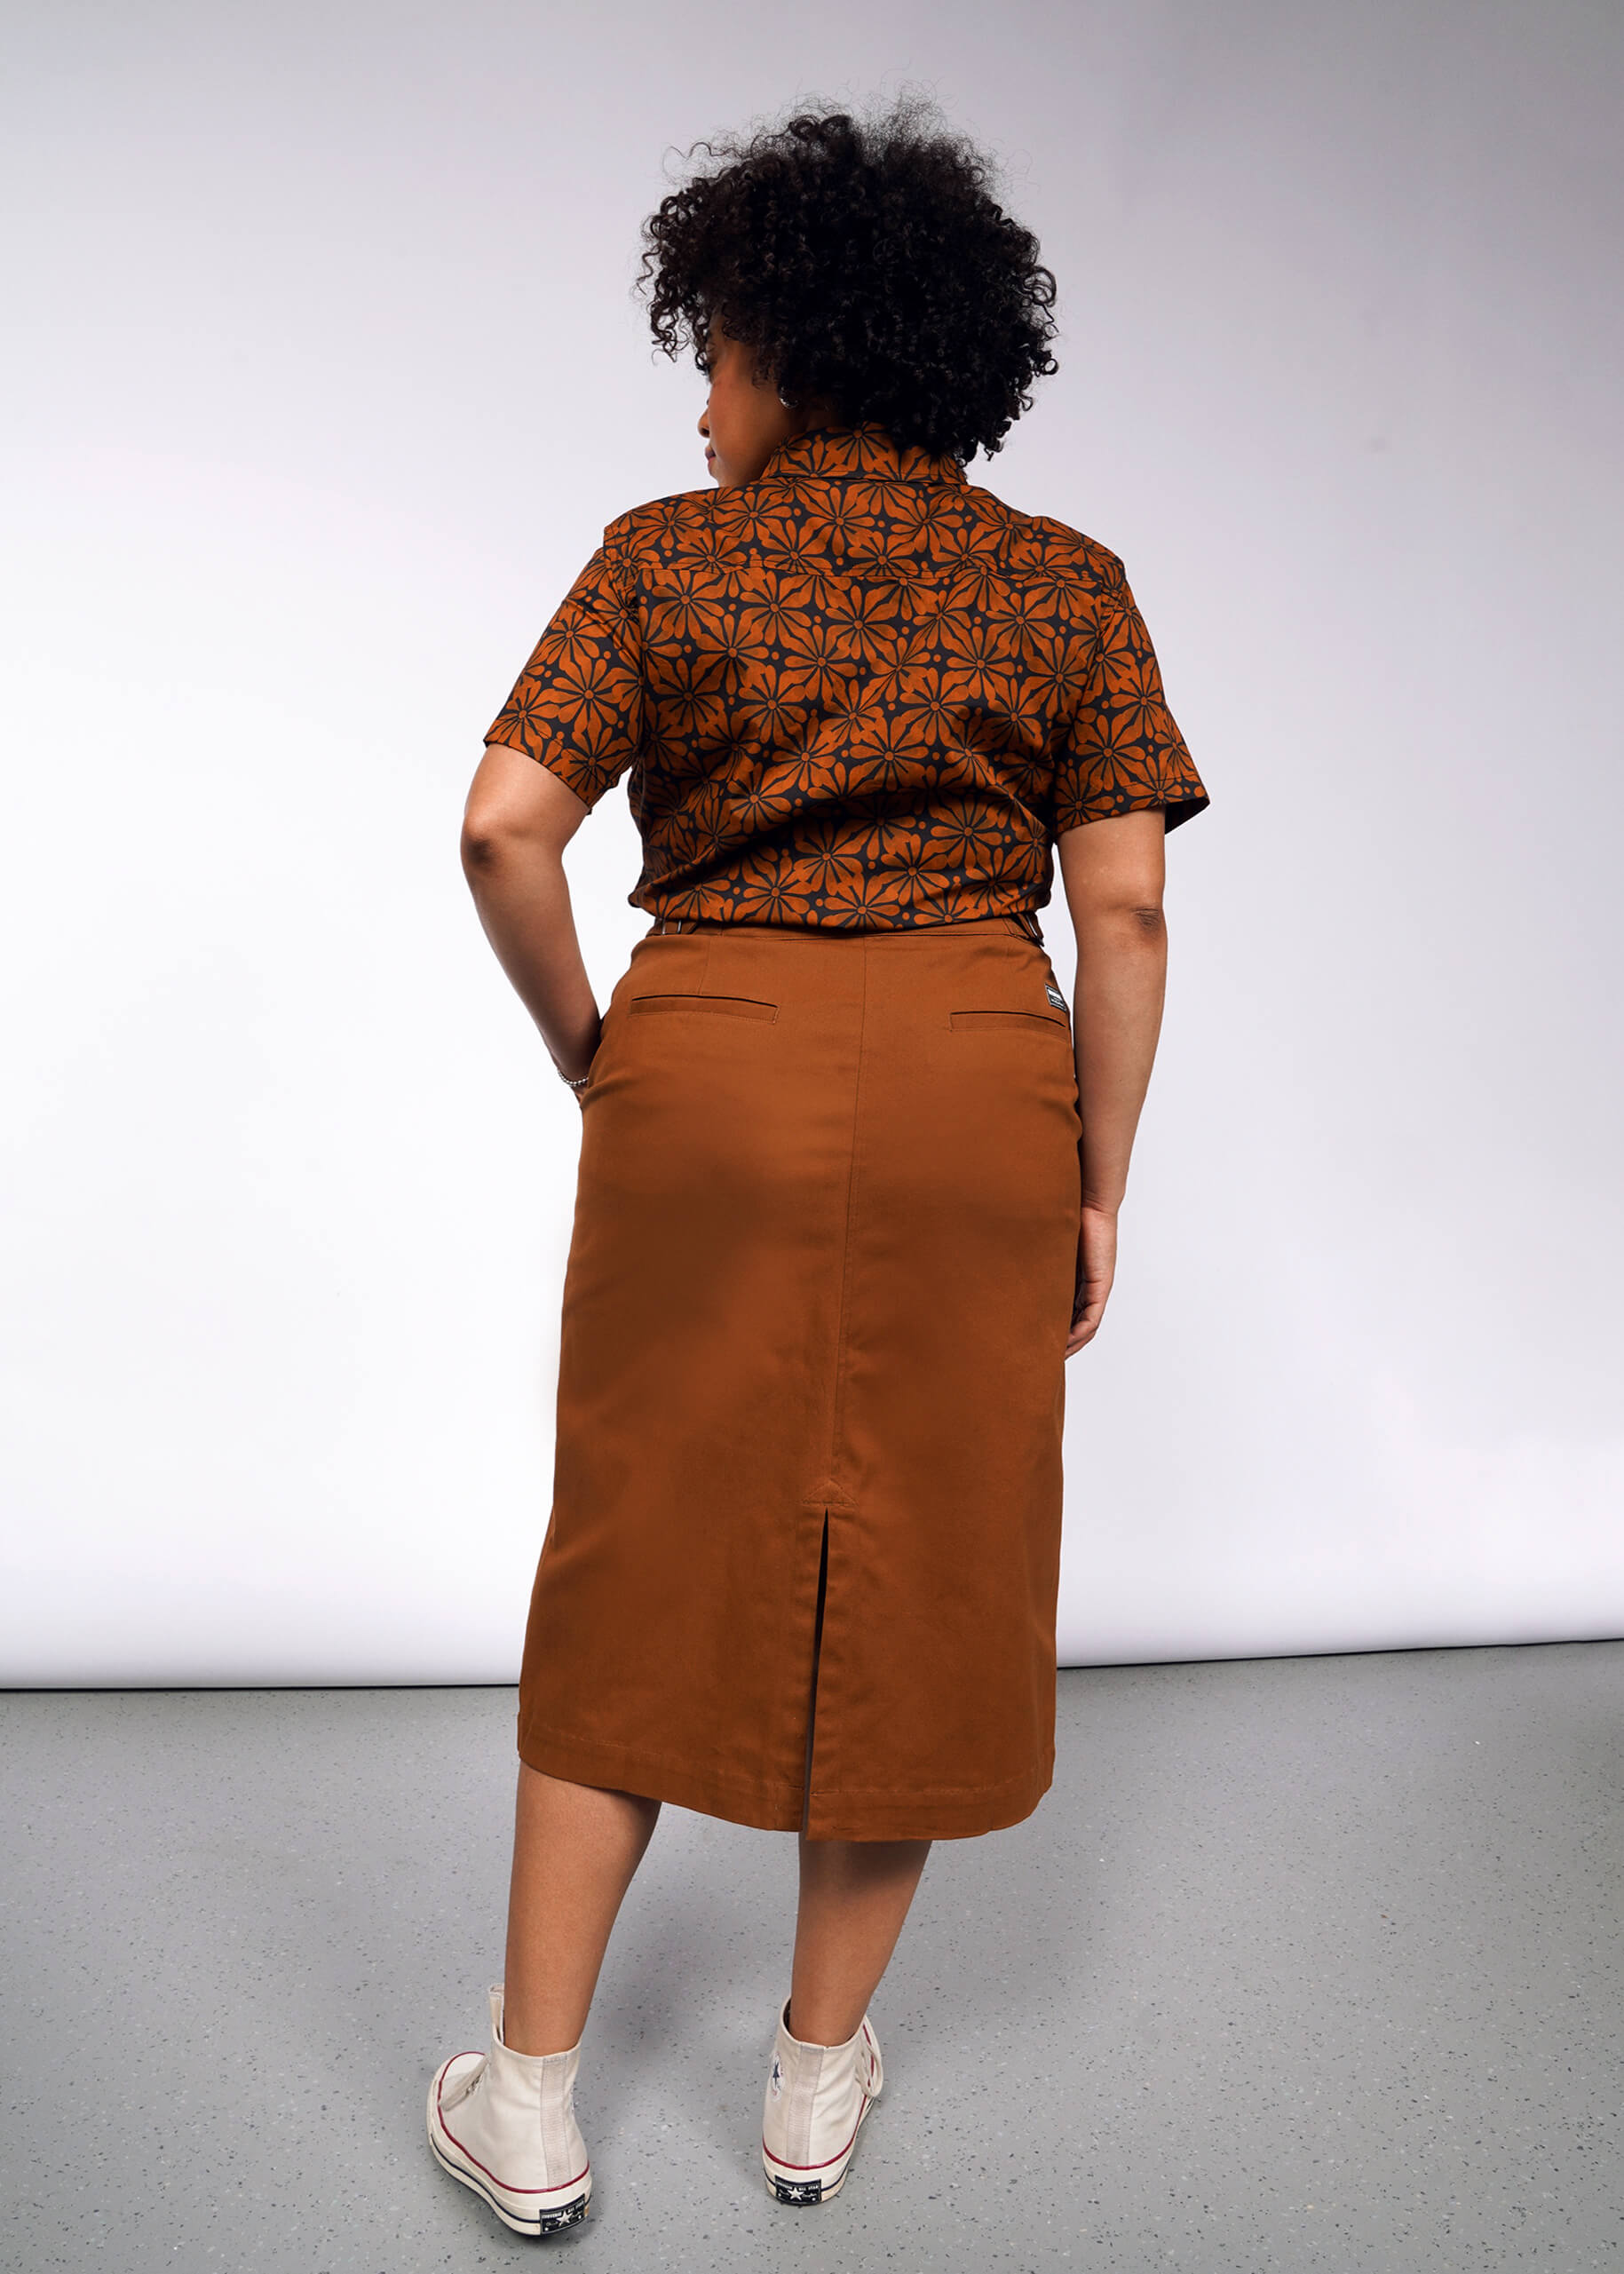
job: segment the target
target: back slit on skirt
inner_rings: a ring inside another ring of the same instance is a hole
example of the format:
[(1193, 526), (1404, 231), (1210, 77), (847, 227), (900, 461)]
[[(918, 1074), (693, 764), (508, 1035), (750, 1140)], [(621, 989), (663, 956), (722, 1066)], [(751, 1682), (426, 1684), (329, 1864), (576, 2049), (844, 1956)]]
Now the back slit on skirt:
[(828, 1565), (828, 1517), (826, 1510), (823, 1520), (820, 1560), (815, 1614), (812, 1673), (808, 1709), (807, 1733), (804, 1769), (804, 1799), (802, 1831), (805, 1832), (809, 1819), (819, 1669)]

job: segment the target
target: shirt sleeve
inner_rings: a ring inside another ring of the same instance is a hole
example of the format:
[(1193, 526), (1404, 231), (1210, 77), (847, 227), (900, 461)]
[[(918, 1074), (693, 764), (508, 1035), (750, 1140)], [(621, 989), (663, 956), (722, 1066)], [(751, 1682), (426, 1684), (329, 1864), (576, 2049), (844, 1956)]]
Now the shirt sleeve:
[(1200, 812), (1210, 802), (1178, 727), (1167, 706), (1158, 662), (1145, 626), (1120, 569), (1097, 602), (1097, 642), (1055, 762), (1055, 834), (1079, 825), (1129, 812), (1164, 807), (1168, 830)]
[(584, 567), (544, 631), (507, 701), (484, 738), (524, 753), (558, 775), (590, 808), (614, 784), (638, 757), (643, 733), (644, 685), (641, 635), (635, 605), (627, 595), (607, 539)]

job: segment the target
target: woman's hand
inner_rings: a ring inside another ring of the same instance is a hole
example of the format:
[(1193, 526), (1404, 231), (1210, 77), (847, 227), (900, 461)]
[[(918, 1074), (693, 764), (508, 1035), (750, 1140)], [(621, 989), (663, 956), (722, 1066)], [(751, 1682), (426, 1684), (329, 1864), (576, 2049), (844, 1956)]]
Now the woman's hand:
[(1113, 1282), (1117, 1248), (1117, 1220), (1116, 1210), (1085, 1205), (1081, 1212), (1073, 1317), (1064, 1355), (1068, 1358), (1089, 1342), (1097, 1332)]
[(578, 1104), (584, 1109), (584, 1104), (590, 1084), (590, 1079), (592, 1061), (595, 1058), (601, 1040), (601, 1019), (598, 1020), (585, 1062), (579, 1072), (590, 1078), (577, 1083), (578, 1076), (572, 1080), (570, 1069), (560, 1066), (558, 1070), (564, 1077)]

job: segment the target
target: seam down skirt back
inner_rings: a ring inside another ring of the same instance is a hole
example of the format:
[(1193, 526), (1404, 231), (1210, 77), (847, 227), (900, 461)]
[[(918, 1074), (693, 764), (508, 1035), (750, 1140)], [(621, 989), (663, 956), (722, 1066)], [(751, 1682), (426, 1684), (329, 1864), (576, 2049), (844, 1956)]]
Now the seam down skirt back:
[(862, 933), (705, 921), (639, 939), (607, 1008), (584, 1102), (578, 1188), (562, 1309), (554, 1498), (532, 1597), (519, 1691), (519, 1755), (553, 1777), (663, 1799), (732, 1821), (832, 1839), (974, 1836), (1029, 1815), (1052, 1780), (1065, 1372), (1080, 1214), (1079, 1121), (1070, 1025), (1045, 950), (1011, 917)]

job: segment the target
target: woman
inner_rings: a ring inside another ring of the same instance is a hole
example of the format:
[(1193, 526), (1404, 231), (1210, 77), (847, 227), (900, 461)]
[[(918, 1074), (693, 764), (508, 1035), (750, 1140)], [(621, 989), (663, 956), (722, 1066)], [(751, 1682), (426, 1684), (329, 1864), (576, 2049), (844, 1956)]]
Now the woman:
[[(591, 2173), (572, 2106), (580, 2042), (610, 1929), (664, 1801), (800, 1837), (800, 1909), (764, 2100), (763, 2169), (780, 2200), (816, 2203), (836, 2193), (882, 2076), (869, 2008), (934, 1839), (973, 1837), (1028, 1816), (1052, 1779), (1064, 1361), (1096, 1334), (1113, 1278), (1117, 1216), (1161, 1018), (1164, 831), (1206, 804), (1118, 559), (1062, 524), (1017, 513), (965, 479), (965, 460), (996, 448), (1051, 358), (1053, 278), (990, 193), (986, 160), (906, 105), (875, 123), (812, 115), (719, 150), (647, 223), (644, 273), (658, 344), (693, 351), (710, 385), (700, 428), (715, 489), (661, 499), (612, 523), (494, 724), (467, 802), (463, 857), (482, 924), (585, 1117), (561, 1336), (554, 1501), (535, 1584), (519, 1688), (519, 1787), (504, 1987), (492, 1992), (490, 2048), (449, 2059), (430, 2088), (429, 2135), (439, 2160), (521, 2233), (547, 2233), (585, 2215)], [(601, 1018), (576, 946), (561, 854), (586, 812), (624, 773), (646, 853), (632, 903), (652, 917)], [(1080, 951), (1074, 1031), (1038, 929), (1057, 848)]]

